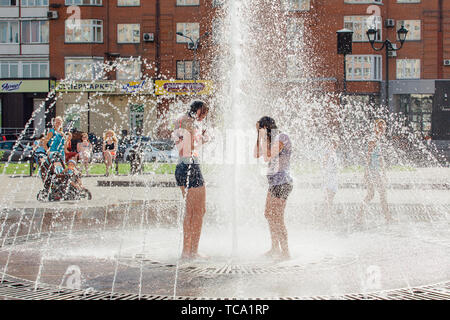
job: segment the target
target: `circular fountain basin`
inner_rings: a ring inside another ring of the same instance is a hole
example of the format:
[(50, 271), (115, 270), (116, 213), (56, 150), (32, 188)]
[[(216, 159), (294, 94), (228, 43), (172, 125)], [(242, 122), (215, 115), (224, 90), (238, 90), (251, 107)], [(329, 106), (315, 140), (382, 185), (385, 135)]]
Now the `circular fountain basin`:
[[(417, 287), (447, 281), (450, 277), (450, 237), (448, 233), (449, 223), (446, 219), (431, 221), (417, 221), (405, 219), (393, 226), (385, 226), (377, 220), (368, 221), (372, 228), (357, 232), (344, 228), (329, 229), (312, 225), (307, 226), (293, 222), (288, 225), (292, 259), (285, 261), (264, 257), (264, 253), (270, 246), (269, 232), (263, 223), (245, 224), (238, 227), (237, 251), (232, 249), (232, 228), (209, 222), (205, 224), (199, 251), (207, 257), (190, 261), (179, 260), (181, 240), (180, 228), (170, 224), (161, 224), (142, 215), (142, 207), (137, 206), (134, 210), (128, 210), (128, 214), (105, 220), (105, 212), (89, 213), (92, 224), (77, 219), (77, 213), (54, 213), (46, 220), (48, 225), (41, 228), (41, 233), (35, 232), (5, 240), (0, 251), (0, 265), (5, 275), (33, 282), (36, 286), (43, 284), (61, 288), (84, 289), (120, 294), (174, 296), (212, 298), (243, 298), (247, 299), (291, 297), (334, 296)], [(64, 227), (58, 229), (57, 218)]]

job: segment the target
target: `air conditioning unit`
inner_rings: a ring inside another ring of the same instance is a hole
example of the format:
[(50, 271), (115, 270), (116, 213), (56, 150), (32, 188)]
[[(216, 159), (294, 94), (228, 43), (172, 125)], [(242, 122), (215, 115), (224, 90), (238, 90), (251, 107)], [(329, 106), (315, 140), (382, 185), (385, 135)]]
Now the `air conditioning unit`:
[(450, 66), (450, 59), (445, 59), (444, 62), (444, 66)]
[(154, 33), (145, 33), (144, 32), (143, 37), (144, 42), (154, 42)]
[(48, 11), (47, 14), (47, 18), (50, 19), (58, 19), (58, 12), (56, 11)]
[(388, 56), (392, 58), (393, 57), (397, 57), (397, 52), (395, 51), (396, 48), (397, 50), (397, 44), (393, 43), (391, 45), (393, 46), (391, 47), (395, 50), (390, 51), (392, 50), (389, 50), (388, 52)]
[(393, 19), (386, 19), (385, 22), (385, 27), (390, 28), (395, 27), (395, 20)]

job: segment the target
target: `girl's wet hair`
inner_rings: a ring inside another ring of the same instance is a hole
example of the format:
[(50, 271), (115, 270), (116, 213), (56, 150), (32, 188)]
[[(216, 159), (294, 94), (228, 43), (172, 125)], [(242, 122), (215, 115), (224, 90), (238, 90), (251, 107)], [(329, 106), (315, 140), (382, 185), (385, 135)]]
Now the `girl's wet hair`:
[(268, 130), (267, 131), (267, 136), (269, 144), (270, 146), (271, 144), (273, 136), (274, 138), (275, 133), (278, 128), (274, 119), (270, 117), (266, 116), (264, 117), (263, 117), (258, 121), (259, 125), (260, 128)]
[(260, 128), (271, 129), (269, 130), (277, 129), (279, 129), (278, 128), (274, 119), (270, 117), (264, 116), (266, 117), (262, 117), (259, 121), (258, 120)]
[(195, 117), (195, 114), (196, 116), (198, 110), (202, 110), (202, 112), (205, 112), (209, 110), (205, 102), (198, 100), (196, 101), (195, 101), (190, 105), (190, 109), (188, 113), (190, 117)]
[(378, 125), (383, 124), (385, 126), (387, 126), (387, 124), (385, 120), (383, 119), (377, 119), (376, 121), (375, 119), (375, 123), (378, 127)]

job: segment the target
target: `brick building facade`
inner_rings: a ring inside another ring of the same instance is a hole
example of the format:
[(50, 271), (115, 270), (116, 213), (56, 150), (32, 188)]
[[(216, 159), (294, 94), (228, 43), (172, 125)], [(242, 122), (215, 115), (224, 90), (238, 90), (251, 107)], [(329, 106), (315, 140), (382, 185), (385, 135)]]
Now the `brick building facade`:
[(45, 131), (45, 102), (49, 89), (49, 23), (47, 15), (48, 9), (48, 0), (26, 1), (7, 0), (0, 3), (0, 133), (8, 139), (13, 139), (23, 130), (34, 111), (35, 113), (34, 121), (28, 123), (29, 132), (39, 134)]
[[(148, 92), (143, 91), (138, 97), (120, 89), (98, 95), (93, 91), (89, 93), (83, 93), (72, 90), (64, 93), (56, 104), (56, 114), (72, 117), (71, 113), (80, 117), (73, 122), (77, 129), (100, 134), (109, 127), (119, 132), (125, 130), (134, 135), (138, 130), (149, 136), (161, 135), (159, 120), (174, 99), (162, 99), (152, 94), (153, 81), (173, 79), (192, 81), (195, 75), (193, 69), (193, 51), (189, 50), (186, 38), (177, 36), (175, 32), (182, 32), (195, 38), (210, 30), (212, 7), (209, 0), (185, 0), (163, 1), (159, 0), (133, 1), (112, 0), (92, 1), (93, 5), (78, 5), (71, 8), (70, 4), (76, 5), (76, 1), (52, 0), (49, 7), (58, 13), (59, 18), (51, 22), (51, 44), (50, 48), (51, 76), (57, 80), (72, 76), (77, 81), (86, 83), (96, 79), (97, 74), (91, 74), (91, 65), (101, 62), (105, 63), (133, 59), (138, 65), (132, 69), (131, 73), (119, 75), (117, 68), (101, 75), (99, 81), (104, 84), (117, 80), (123, 85), (130, 87), (143, 85), (143, 79), (152, 83), (148, 88)], [(201, 80), (209, 64), (204, 54), (210, 41), (206, 38), (198, 51), (199, 71), (196, 79)], [(81, 26), (70, 27), (71, 20), (80, 18)], [(89, 75), (78, 77), (70, 72), (85, 72)], [(90, 34), (86, 36), (86, 29)]]
[[(57, 81), (68, 77), (75, 79), (72, 88), (62, 90), (52, 114), (64, 115), (80, 130), (93, 132), (99, 135), (107, 128), (133, 133), (140, 129), (149, 135), (160, 135), (158, 119), (162, 119), (165, 111), (173, 109), (178, 102), (187, 100), (189, 96), (178, 95), (173, 99), (151, 94), (153, 88), (135, 95), (133, 90), (144, 87), (143, 80), (152, 87), (156, 80), (178, 79), (188, 84), (193, 79), (208, 80), (212, 36), (205, 38), (199, 51), (199, 72), (196, 76), (192, 50), (188, 50), (185, 38), (175, 35), (180, 31), (195, 38), (207, 32), (215, 33), (212, 27), (215, 10), (224, 1), (212, 0), (50, 0), (45, 10), (51, 10), (49, 52), (49, 77), (56, 81), (49, 87), (57, 88)], [(405, 113), (411, 123), (421, 135), (450, 141), (450, 104), (447, 97), (450, 93), (450, 67), (443, 63), (450, 64), (450, 2), (442, 0), (283, 0), (293, 22), (297, 16), (306, 22), (305, 42), (314, 53), (314, 74), (299, 75), (303, 78), (313, 78), (322, 91), (342, 92), (344, 75), (343, 56), (337, 54), (336, 31), (345, 27), (354, 31), (353, 55), (347, 56), (347, 93), (356, 101), (379, 101), (383, 97), (386, 77), (384, 52), (373, 51), (364, 33), (370, 22), (381, 30), (380, 40), (389, 39), (395, 42), (397, 29), (403, 24), (409, 29), (409, 37), (400, 51), (389, 59), (390, 107), (392, 111)], [(94, 67), (96, 63), (109, 63), (131, 57), (139, 61), (130, 65), (119, 73), (114, 69), (100, 75)], [(76, 89), (89, 83), (98, 83), (92, 90)], [(113, 80), (119, 80), (120, 88), (107, 87)], [(10, 7), (18, 7), (19, 3), (12, 0)], [(291, 73), (292, 67), (288, 64), (286, 72)], [(7, 54), (2, 60), (12, 56)]]
[[(336, 0), (320, 1), (304, 1), (310, 10), (296, 13), (299, 15), (308, 15), (310, 19), (309, 27), (316, 52), (320, 52), (323, 63), (318, 66), (318, 74), (323, 77), (336, 79), (335, 86), (336, 93), (342, 91), (344, 75), (343, 57), (336, 54), (337, 41), (335, 32), (343, 28), (351, 29), (354, 33), (353, 38), (353, 54), (347, 57), (347, 92), (363, 100), (368, 97), (383, 97), (386, 79), (385, 50), (376, 52), (371, 47), (365, 34), (367, 27), (366, 21), (376, 24), (381, 31), (381, 38), (374, 45), (379, 48), (386, 38), (398, 44), (397, 31), (403, 24), (410, 31), (402, 49), (389, 58), (389, 73), (390, 111), (400, 112), (406, 115), (411, 125), (424, 136), (432, 137), (437, 140), (450, 139), (450, 103), (447, 98), (450, 93), (450, 32), (450, 2), (443, 0), (381, 0), (377, 1), (355, 0)], [(379, 15), (379, 17), (367, 19), (371, 15)]]

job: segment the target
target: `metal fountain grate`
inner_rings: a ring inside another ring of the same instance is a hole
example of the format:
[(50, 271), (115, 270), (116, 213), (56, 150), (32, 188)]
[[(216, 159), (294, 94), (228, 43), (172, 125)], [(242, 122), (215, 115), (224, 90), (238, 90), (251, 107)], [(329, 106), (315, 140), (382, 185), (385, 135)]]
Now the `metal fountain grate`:
[[(35, 282), (16, 278), (4, 274), (4, 280), (0, 285), (0, 297), (23, 300), (175, 300), (207, 300), (238, 299), (236, 298), (224, 298), (176, 297), (160, 295), (141, 295), (126, 293), (116, 293), (96, 291), (76, 290), (41, 284), (35, 290)], [(433, 285), (413, 288), (385, 291), (374, 293), (362, 293), (348, 294), (339, 296), (289, 297), (243, 298), (245, 300), (267, 299), (272, 300), (450, 300), (450, 282)], [(254, 275), (271, 273), (278, 274), (304, 271), (309, 265), (275, 266), (238, 265), (226, 264), (212, 265), (196, 265), (180, 266), (179, 271), (188, 274), (199, 274), (207, 276), (242, 274)], [(393, 209), (399, 211), (408, 210), (409, 215), (408, 220), (448, 220), (439, 212), (413, 206), (407, 207), (400, 207)], [(4, 249), (9, 246), (45, 240), (51, 234), (43, 233), (5, 239), (2, 247), (2, 241), (0, 241), (0, 248)], [(144, 262), (146, 267), (164, 268), (173, 269), (175, 265), (162, 263), (143, 256), (118, 257), (121, 263), (132, 264)], [(311, 264), (320, 264), (325, 266), (331, 264), (350, 262), (352, 257), (337, 261), (334, 257), (326, 257), (322, 260)], [(446, 246), (450, 246), (450, 241), (430, 237), (427, 241)], [(63, 239), (69, 235), (67, 231), (51, 233), (52, 239)], [(81, 235), (92, 232), (87, 230), (70, 232), (70, 235)]]
[(61, 289), (45, 285), (39, 286), (36, 290), (33, 282), (6, 276), (4, 281), (0, 285), (0, 297), (11, 299), (24, 300), (226, 300), (230, 299), (249, 300), (355, 300), (450, 300), (450, 282), (408, 289), (402, 289), (363, 294), (349, 294), (338, 296), (291, 297), (245, 298), (218, 298), (196, 297), (179, 296), (175, 297), (160, 295), (141, 295), (126, 293), (115, 293), (96, 291), (89, 291), (65, 289)]
[[(349, 256), (345, 257), (326, 256), (319, 261), (310, 262), (303, 265), (296, 264), (290, 265), (282, 265), (270, 263), (256, 265), (252, 264), (217, 263), (216, 264), (206, 263), (202, 263), (183, 265), (178, 266), (178, 273), (180, 273), (210, 276), (227, 275), (247, 275), (270, 274), (286, 274), (302, 272), (308, 268), (319, 265), (325, 269), (331, 266), (344, 266), (356, 261), (356, 257)], [(142, 266), (146, 268), (175, 269), (177, 266), (173, 264), (164, 263), (153, 260), (142, 255), (116, 257), (121, 264), (134, 268), (138, 268)]]

